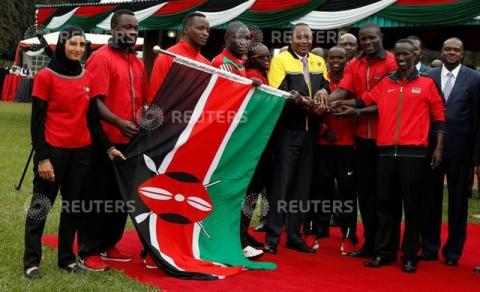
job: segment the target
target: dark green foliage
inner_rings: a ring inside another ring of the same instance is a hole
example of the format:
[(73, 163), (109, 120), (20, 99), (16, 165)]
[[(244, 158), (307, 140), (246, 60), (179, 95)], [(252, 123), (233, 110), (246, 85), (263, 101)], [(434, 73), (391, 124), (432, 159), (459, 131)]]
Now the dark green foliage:
[(99, 0), (70, 1), (64, 0), (41, 0), (37, 1), (25, 0), (0, 0), (0, 60), (13, 60), (15, 56), (15, 52), (18, 42), (22, 39), (27, 28), (34, 23), (35, 17), (35, 4), (51, 4), (74, 3), (78, 3), (99, 2)]

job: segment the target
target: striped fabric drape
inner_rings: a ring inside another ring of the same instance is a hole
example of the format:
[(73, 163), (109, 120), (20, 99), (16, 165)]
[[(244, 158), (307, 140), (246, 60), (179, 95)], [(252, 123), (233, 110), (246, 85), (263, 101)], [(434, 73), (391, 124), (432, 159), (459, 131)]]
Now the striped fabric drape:
[(353, 1), (333, 0), (181, 0), (134, 0), (130, 2), (50, 5), (37, 5), (36, 19), (37, 23), (42, 24), (51, 31), (55, 31), (71, 25), (77, 25), (87, 30), (108, 30), (110, 26), (109, 22), (114, 11), (120, 9), (129, 9), (135, 12), (142, 30), (171, 29), (180, 28), (184, 17), (187, 13), (198, 11), (205, 14), (212, 27), (222, 26), (231, 21), (237, 20), (261, 28), (287, 28), (296, 23), (303, 22), (308, 24), (315, 29), (332, 29), (364, 22), (367, 19), (380, 25), (388, 23), (393, 26), (397, 23), (406, 23), (410, 26), (471, 24), (479, 23), (473, 20), (480, 15), (480, 1), (476, 0), (359, 0)]

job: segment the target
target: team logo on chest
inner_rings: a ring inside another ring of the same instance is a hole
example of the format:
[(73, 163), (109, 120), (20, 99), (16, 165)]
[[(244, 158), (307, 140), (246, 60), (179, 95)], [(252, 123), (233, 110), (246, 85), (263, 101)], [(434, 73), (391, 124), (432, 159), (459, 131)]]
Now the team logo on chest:
[(411, 92), (414, 94), (420, 94), (421, 92), (421, 88), (419, 87), (413, 87)]

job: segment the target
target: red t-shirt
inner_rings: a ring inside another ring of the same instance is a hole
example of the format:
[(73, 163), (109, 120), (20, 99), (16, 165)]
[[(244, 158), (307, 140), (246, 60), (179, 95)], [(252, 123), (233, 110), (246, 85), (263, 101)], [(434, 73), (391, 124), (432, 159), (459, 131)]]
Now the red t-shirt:
[(45, 125), (45, 138), (47, 143), (52, 146), (60, 148), (79, 148), (87, 146), (91, 144), (91, 136), (87, 122), (87, 113), (91, 97), (90, 92), (92, 81), (92, 75), (88, 72), (84, 70), (82, 74), (77, 77), (65, 76), (55, 72), (48, 68), (44, 68), (37, 73), (34, 79), (32, 95), (42, 100), (47, 102), (47, 107)]
[[(156, 58), (153, 66), (150, 78), (150, 83), (149, 90), (148, 94), (149, 100), (153, 101), (154, 98), (158, 92), (173, 63), (173, 58), (165, 54), (159, 54)], [(182, 39), (179, 43), (167, 49), (167, 51), (208, 65), (210, 64), (210, 61), (204, 57), (201, 53), (190, 46), (186, 41)]]
[[(142, 108), (143, 105), (151, 101), (147, 99), (148, 85), (143, 62), (131, 51), (128, 53), (123, 50), (115, 49), (109, 45), (105, 45), (93, 53), (88, 60), (86, 64), (86, 69), (95, 77), (95, 81), (92, 87), (92, 96), (103, 96), (102, 101), (110, 110), (114, 114), (120, 119), (127, 120), (137, 123), (140, 121)], [(106, 122), (102, 121), (102, 125), (105, 132), (111, 143), (118, 144), (127, 144), (130, 139), (122, 134), (120, 130), (115, 126)]]
[[(366, 92), (371, 90), (383, 77), (396, 70), (397, 70), (397, 65), (393, 54), (387, 51), (381, 51), (376, 58), (369, 62), (366, 54), (351, 60), (346, 66), (343, 78), (338, 86), (352, 93), (357, 97), (361, 97)], [(366, 139), (376, 139), (378, 127), (378, 115), (366, 115), (360, 117), (357, 122), (355, 132), (356, 136)]]
[[(335, 133), (336, 137), (336, 141), (333, 143), (329, 142), (324, 136), (320, 136), (318, 143), (321, 145), (354, 146), (354, 133), (355, 123), (353, 118), (339, 118), (335, 117), (332, 113), (325, 113), (323, 123), (331, 130)], [(338, 83), (336, 83), (329, 73), (330, 88), (333, 92), (338, 86)]]
[(252, 68), (248, 68), (246, 71), (246, 76), (250, 79), (254, 78), (260, 81), (261, 81), (262, 84), (267, 85), (268, 85), (268, 81), (266, 75), (266, 73), (263, 73), (257, 70)]
[(236, 57), (232, 54), (226, 49), (224, 49), (221, 53), (214, 58), (211, 63), (212, 66), (234, 74), (239, 75), (243, 77), (247, 77), (246, 70), (244, 65), (244, 61), (241, 60)]

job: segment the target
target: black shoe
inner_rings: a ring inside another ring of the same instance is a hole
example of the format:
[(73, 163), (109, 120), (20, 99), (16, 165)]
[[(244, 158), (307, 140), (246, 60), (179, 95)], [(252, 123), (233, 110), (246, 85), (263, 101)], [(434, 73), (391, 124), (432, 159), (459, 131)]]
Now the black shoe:
[(356, 251), (349, 254), (350, 256), (359, 258), (363, 258), (374, 257), (374, 253), (372, 251), (364, 249), (360, 249), (359, 251)]
[(480, 266), (476, 266), (478, 267), (474, 267), (473, 271), (477, 273), (480, 273)]
[(394, 261), (385, 257), (380, 256), (376, 256), (374, 260), (366, 262), (364, 264), (365, 267), (377, 268), (383, 266), (388, 265)]
[(458, 266), (458, 262), (457, 260), (453, 260), (445, 259), (445, 264), (448, 266), (454, 267)]
[(75, 263), (64, 267), (59, 267), (69, 273), (81, 273), (85, 271), (81, 266)]
[(315, 253), (316, 251), (316, 250), (312, 248), (307, 246), (305, 242), (301, 241), (299, 242), (287, 242), (286, 246), (288, 249), (292, 249), (300, 252), (307, 253)]
[(273, 254), (273, 255), (277, 254), (277, 248), (276, 246), (270, 245), (266, 244), (263, 250), (266, 253)]
[(37, 279), (41, 279), (43, 276), (38, 267), (33, 267), (24, 271), (24, 274), (26, 278), (34, 280)]
[(409, 273), (415, 273), (416, 271), (416, 263), (414, 261), (410, 260), (406, 260), (403, 264), (402, 269), (402, 271)]
[(438, 255), (429, 255), (424, 254), (420, 255), (420, 260), (425, 261), (437, 261), (439, 259)]

